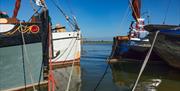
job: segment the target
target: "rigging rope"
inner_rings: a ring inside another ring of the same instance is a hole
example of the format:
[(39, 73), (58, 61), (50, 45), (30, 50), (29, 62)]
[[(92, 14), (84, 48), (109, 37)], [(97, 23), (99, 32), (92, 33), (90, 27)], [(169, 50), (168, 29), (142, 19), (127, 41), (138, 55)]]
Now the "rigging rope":
[(38, 13), (41, 9), (43, 7), (39, 7), (37, 11), (36, 10), (28, 20), (29, 23), (30, 21), (34, 15)]
[(129, 13), (130, 9), (129, 11), (129, 6), (128, 6), (125, 13), (121, 22), (122, 23), (125, 19), (126, 17), (127, 19), (127, 15), (128, 16), (130, 12)]
[[(68, 57), (72, 51), (73, 48), (76, 43), (77, 46), (76, 40), (77, 42), (78, 35), (73, 43), (73, 39), (71, 40), (69, 45), (67, 49), (66, 48), (65, 52), (64, 52), (60, 55), (61, 56), (56, 59), (56, 60), (63, 56), (64, 53), (68, 51), (68, 52), (63, 62), (65, 62)], [(72, 76), (74, 65), (74, 61), (76, 60), (73, 60), (72, 68), (71, 71), (70, 75), (67, 86), (66, 91), (69, 91), (70, 84)], [(75, 33), (75, 31), (73, 34), (74, 37)], [(77, 47), (76, 46), (76, 48), (77, 48)], [(71, 50), (68, 50), (69, 49)], [(75, 51), (76, 53), (76, 50)], [(56, 62), (56, 61), (55, 60), (55, 62)]]
[[(96, 85), (94, 89), (94, 91), (96, 91), (96, 90), (99, 86), (107, 73), (108, 69), (110, 65), (109, 64), (110, 60), (114, 54), (117, 46), (117, 41), (115, 41), (115, 47), (108, 58), (106, 59), (107, 63), (108, 63), (104, 72), (100, 79)], [(129, 14), (129, 6), (128, 6), (122, 20), (120, 24), (121, 27), (125, 19), (128, 15), (126, 14)], [(130, 2), (130, 1), (129, 0), (129, 2)]]
[(65, 0), (67, 1), (67, 5), (69, 9), (72, 16), (73, 20), (75, 24), (75, 27), (78, 27), (75, 29), (79, 29), (77, 21), (74, 13), (71, 7), (70, 1), (69, 0)]
[(33, 4), (33, 2), (34, 1), (30, 0), (30, 4), (34, 11), (35, 13), (37, 10)]
[(24, 81), (25, 89), (24, 90), (26, 91), (26, 84), (27, 86), (26, 77), (25, 64), (24, 52), (24, 48), (22, 44), (22, 54), (23, 66), (24, 77)]
[[(34, 79), (33, 78), (31, 68), (32, 70), (32, 67), (30, 63), (30, 60), (29, 59), (27, 50), (24, 36), (23, 32), (23, 28), (21, 23), (20, 21), (20, 26), (22, 39), (23, 45), (24, 53), (26, 57), (27, 62), (29, 66), (29, 69), (26, 70), (30, 72), (27, 73), (29, 73), (32, 85), (33, 84), (34, 84)], [(37, 91), (35, 87), (35, 85), (34, 85), (33, 86), (33, 91)]]
[[(71, 40), (67, 47), (59, 57), (53, 59), (53, 60), (56, 59), (56, 60), (62, 57), (68, 50), (68, 48), (71, 46), (72, 42), (74, 46), (75, 41), (74, 43), (72, 38)], [(71, 51), (71, 49), (68, 53), (68, 54), (65, 59), (66, 60)], [(74, 31), (73, 34), (73, 38), (75, 34), (75, 33)]]
[(179, 9), (178, 11), (179, 15), (179, 27), (180, 25), (180, 1), (179, 3), (179, 7), (178, 5)]
[[(69, 26), (72, 28), (75, 27), (76, 30), (77, 27), (77, 22), (73, 20), (75, 19), (72, 19), (64, 13), (62, 9), (56, 4), (54, 0), (51, 0), (52, 2), (55, 6), (63, 15), (67, 21), (68, 22), (72, 25)], [(73, 26), (74, 27), (72, 27), (72, 26)]]
[[(76, 46), (75, 45), (74, 58), (72, 65), (71, 71), (68, 82), (67, 86), (66, 91), (69, 91), (69, 89), (72, 77), (74, 66), (74, 65), (76, 58), (77, 45), (78, 43), (75, 42)], [(77, 41), (77, 37), (76, 40), (74, 41)], [(72, 48), (73, 48), (73, 47), (72, 46)]]
[(171, 1), (172, 0), (169, 0), (167, 10), (166, 10), (163, 22), (163, 24), (165, 24), (166, 18), (170, 7)]
[(143, 72), (148, 61), (150, 56), (155, 43), (156, 39), (158, 35), (159, 31), (157, 31), (153, 40), (151, 47), (146, 56), (142, 66), (140, 70), (139, 74), (133, 87), (132, 91), (135, 91), (135, 89), (141, 76), (142, 72)]
[[(66, 2), (71, 14), (74, 15), (74, 13), (71, 7), (70, 1), (68, 0), (66, 0)], [(59, 0), (59, 1), (60, 1), (61, 0)]]
[(65, 18), (67, 18), (67, 16), (62, 9), (58, 6), (54, 0), (51, 0), (55, 6), (57, 9), (58, 7), (58, 10), (62, 13)]
[(129, 6), (128, 6), (125, 13), (124, 14), (123, 19), (122, 19), (120, 24), (120, 28), (122, 28), (122, 26), (124, 22), (124, 21), (127, 17), (129, 14)]
[(105, 76), (107, 73), (108, 69), (110, 65), (109, 62), (110, 64), (110, 60), (114, 54), (117, 47), (117, 41), (115, 41), (115, 47), (108, 58), (106, 59), (107, 65), (105, 70), (103, 74), (100, 79), (96, 85), (94, 89), (94, 91), (96, 91), (99, 86), (103, 80)]

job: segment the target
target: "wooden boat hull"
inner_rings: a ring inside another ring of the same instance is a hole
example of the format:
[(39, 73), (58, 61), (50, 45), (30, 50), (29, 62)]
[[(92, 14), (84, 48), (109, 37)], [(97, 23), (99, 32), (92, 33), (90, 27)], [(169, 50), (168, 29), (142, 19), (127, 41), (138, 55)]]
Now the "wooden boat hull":
[[(158, 55), (171, 65), (171, 66), (176, 67), (180, 69), (180, 35), (168, 35), (161, 33), (159, 33), (154, 47), (155, 47), (155, 49)], [(155, 37), (153, 36), (154, 34), (153, 32), (151, 36), (150, 34), (150, 38), (151, 40)]]
[[(150, 47), (150, 43), (148, 42), (138, 42), (129, 40), (127, 36), (116, 36), (118, 37), (114, 37), (114, 41), (112, 51), (112, 59), (118, 59), (127, 58), (139, 60), (144, 60), (145, 57)], [(153, 52), (151, 56), (151, 59), (159, 59), (159, 57)], [(114, 54), (113, 52), (114, 50)]]
[(53, 52), (54, 58), (52, 59), (53, 67), (55, 68), (67, 66), (71, 66), (73, 64), (80, 64), (81, 50), (81, 33), (79, 31), (75, 31), (73, 32), (58, 32), (52, 33), (52, 35), (53, 41), (52, 39), (53, 47)]
[[(154, 26), (148, 25), (150, 26), (146, 26), (146, 29), (150, 31), (151, 32), (149, 36), (151, 43), (154, 38), (155, 32), (157, 31), (157, 27), (159, 28), (160, 26), (160, 31), (158, 35), (155, 43), (154, 48), (157, 54), (170, 65), (172, 66), (180, 69), (180, 30), (171, 30), (176, 27), (178, 26), (162, 25), (164, 26), (160, 25)], [(152, 30), (151, 28), (152, 26)]]
[(0, 25), (0, 76), (0, 90), (16, 90), (20, 91), (25, 90), (31, 88), (36, 85), (37, 88), (37, 84), (42, 84), (39, 82), (43, 82), (47, 80), (48, 66), (48, 58), (49, 58), (48, 54), (49, 54), (48, 50), (49, 28), (49, 24), (48, 20), (49, 19), (43, 18), (48, 16), (48, 11), (44, 11), (36, 16), (32, 16), (38, 21), (25, 22), (21, 23), (17, 21), (16, 22), (12, 21), (9, 20), (11, 19), (5, 19), (9, 22), (1, 24)]

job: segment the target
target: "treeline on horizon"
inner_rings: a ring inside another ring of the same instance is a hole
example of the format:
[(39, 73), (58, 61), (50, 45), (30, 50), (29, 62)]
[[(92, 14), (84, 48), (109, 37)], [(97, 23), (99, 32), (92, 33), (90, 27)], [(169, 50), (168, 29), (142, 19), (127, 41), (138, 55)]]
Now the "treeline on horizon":
[(114, 42), (112, 41), (100, 40), (83, 40), (81, 41), (85, 44), (112, 44)]

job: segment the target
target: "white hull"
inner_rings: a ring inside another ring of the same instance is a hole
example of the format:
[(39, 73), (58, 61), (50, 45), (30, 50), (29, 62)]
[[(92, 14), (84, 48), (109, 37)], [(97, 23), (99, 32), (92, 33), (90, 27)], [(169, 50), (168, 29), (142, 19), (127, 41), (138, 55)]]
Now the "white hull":
[(72, 64), (74, 62), (79, 62), (81, 54), (81, 35), (79, 31), (75, 32), (58, 32), (52, 33), (53, 45), (52, 44), (53, 48), (53, 52), (54, 58), (52, 60), (53, 64), (56, 65)]

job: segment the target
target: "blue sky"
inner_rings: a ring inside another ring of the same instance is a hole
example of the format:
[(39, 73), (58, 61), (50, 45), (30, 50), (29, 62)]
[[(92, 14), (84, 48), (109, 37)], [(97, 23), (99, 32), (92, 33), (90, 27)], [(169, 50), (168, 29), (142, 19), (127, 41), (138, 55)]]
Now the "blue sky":
[[(122, 35), (126, 35), (128, 31), (130, 23), (133, 19), (131, 15), (131, 10), (128, 6), (128, 0), (55, 0), (69, 16), (73, 13), (77, 18), (78, 23), (81, 29), (83, 36), (87, 38), (96, 39), (100, 39), (111, 40), (113, 36)], [(169, 2), (170, 4), (169, 10), (167, 14), (166, 24), (180, 24), (180, 0), (142, 0), (142, 7), (141, 12), (148, 12), (148, 13), (150, 17), (150, 23), (162, 24)], [(49, 9), (53, 24), (59, 23), (62, 25), (66, 25), (67, 27), (67, 23), (65, 19), (62, 15), (53, 4), (50, 0), (46, 0), (47, 5)], [(22, 3), (18, 16), (19, 19), (26, 20), (31, 16), (33, 11), (30, 5), (29, 0), (22, 0)], [(13, 8), (14, 8), (15, 0), (0, 0), (0, 10), (8, 12), (9, 15), (12, 16)], [(144, 18), (146, 18), (147, 14), (146, 15), (145, 13)], [(71, 14), (70, 8), (73, 12)], [(147, 18), (146, 20), (147, 23)]]

